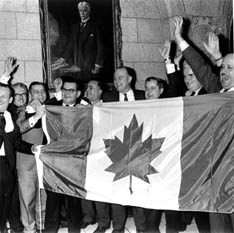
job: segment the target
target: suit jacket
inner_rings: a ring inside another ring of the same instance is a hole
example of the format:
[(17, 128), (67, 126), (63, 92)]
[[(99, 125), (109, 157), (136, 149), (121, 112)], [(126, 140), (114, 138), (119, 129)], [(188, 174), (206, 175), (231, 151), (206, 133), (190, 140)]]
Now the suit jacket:
[(191, 67), (197, 79), (201, 84), (207, 91), (209, 93), (214, 93), (219, 92), (223, 88), (222, 87), (219, 76), (213, 72), (211, 67), (203, 58), (199, 53), (190, 46), (183, 51), (183, 55), (185, 59)]
[[(119, 101), (119, 92), (115, 90), (110, 91), (103, 94), (103, 102), (115, 102)], [(141, 90), (133, 90), (135, 100), (144, 100), (145, 98), (145, 92)]]
[[(22, 141), (21, 137), (20, 130), (15, 121), (13, 120), (14, 127), (13, 131), (7, 133), (1, 129), (0, 130), (0, 140), (1, 142), (4, 141), (5, 155), (9, 164), (10, 169), (13, 170), (15, 167), (16, 162), (15, 155), (15, 151), (20, 151), (27, 154), (27, 156), (31, 157), (30, 154), (32, 154), (31, 148), (33, 144)], [(0, 143), (1, 145), (3, 144), (1, 143)]]
[(166, 98), (182, 96), (184, 93), (184, 89), (183, 91), (184, 84), (181, 77), (180, 73), (178, 71), (168, 74), (167, 75), (169, 84), (168, 85), (167, 89), (161, 94), (159, 98)]
[(90, 20), (86, 21), (86, 25), (82, 31), (80, 31), (80, 22), (76, 23), (72, 27), (71, 33), (67, 48), (64, 56), (67, 60), (73, 64), (75, 64), (83, 70), (86, 70), (91, 71), (95, 64), (97, 64), (103, 67), (104, 53), (103, 41), (102, 38), (101, 31), (96, 23)]
[(199, 91), (198, 94), (199, 95), (207, 94), (207, 92), (203, 86)]

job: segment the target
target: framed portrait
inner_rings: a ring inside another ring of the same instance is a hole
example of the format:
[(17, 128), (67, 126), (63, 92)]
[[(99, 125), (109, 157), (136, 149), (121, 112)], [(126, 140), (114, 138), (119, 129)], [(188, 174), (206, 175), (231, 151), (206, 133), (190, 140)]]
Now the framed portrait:
[(83, 0), (39, 0), (40, 8), (41, 33), (42, 39), (43, 76), (44, 82), (48, 84), (49, 89), (53, 89), (53, 81), (56, 77), (63, 76), (71, 76), (79, 81), (86, 83), (91, 79), (99, 79), (106, 83), (111, 84), (113, 81), (113, 75), (115, 68), (122, 64), (121, 55), (122, 44), (120, 18), (121, 13), (119, 0), (86, 0), (90, 6), (89, 23), (85, 23), (85, 28), (81, 29), (83, 24), (79, 10), (78, 5)]

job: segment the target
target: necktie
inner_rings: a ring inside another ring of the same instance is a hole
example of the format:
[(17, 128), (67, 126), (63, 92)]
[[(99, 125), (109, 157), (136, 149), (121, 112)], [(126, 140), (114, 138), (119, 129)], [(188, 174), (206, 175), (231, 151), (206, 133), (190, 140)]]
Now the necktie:
[(5, 118), (3, 112), (0, 112), (0, 127), (3, 131), (5, 128), (6, 123)]
[(80, 29), (80, 31), (84, 31), (83, 30), (85, 26), (85, 23), (83, 22), (81, 22)]
[(128, 98), (126, 92), (124, 95), (124, 101), (128, 101)]
[[(6, 123), (5, 118), (2, 111), (1, 113), (0, 111), (0, 129), (4, 131), (5, 133), (5, 127)], [(4, 138), (3, 136), (0, 136), (0, 149), (2, 145), (3, 144)]]

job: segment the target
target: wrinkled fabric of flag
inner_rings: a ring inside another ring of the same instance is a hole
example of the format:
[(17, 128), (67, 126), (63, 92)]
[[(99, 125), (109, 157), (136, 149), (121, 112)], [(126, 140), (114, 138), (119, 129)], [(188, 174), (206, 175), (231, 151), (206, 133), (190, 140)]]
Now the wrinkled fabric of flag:
[(168, 209), (175, 210), (221, 212), (226, 213), (233, 212), (234, 198), (234, 171), (233, 167), (234, 157), (234, 100), (234, 93), (224, 93), (199, 96), (118, 103), (106, 103), (101, 106), (80, 106), (72, 108), (56, 106), (46, 106), (46, 114), (43, 120), (43, 129), (50, 143), (41, 147), (40, 156), (43, 166), (41, 172), (44, 188), (53, 191), (86, 199), (154, 209)]

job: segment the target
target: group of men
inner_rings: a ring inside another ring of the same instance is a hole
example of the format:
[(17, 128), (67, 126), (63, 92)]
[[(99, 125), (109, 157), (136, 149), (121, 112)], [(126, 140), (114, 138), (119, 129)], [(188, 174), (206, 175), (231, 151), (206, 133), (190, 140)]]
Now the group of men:
[[(46, 232), (58, 232), (61, 220), (61, 207), (65, 205), (68, 228), (68, 232), (78, 232), (90, 224), (99, 223), (95, 233), (101, 233), (109, 229), (112, 221), (113, 233), (123, 233), (128, 214), (132, 214), (136, 228), (136, 232), (159, 232), (162, 211), (158, 210), (145, 209), (140, 207), (128, 207), (117, 204), (113, 204), (83, 200), (71, 196), (38, 189), (38, 184), (35, 158), (32, 155), (32, 146), (45, 144), (46, 140), (42, 130), (41, 119), (45, 111), (45, 104), (52, 105), (58, 105), (66, 107), (73, 107), (79, 104), (85, 105), (92, 104), (101, 106), (102, 102), (125, 101), (132, 101), (173, 97), (184, 95), (191, 96), (217, 92), (228, 92), (234, 90), (234, 54), (228, 54), (223, 58), (218, 47), (218, 38), (213, 33), (209, 33), (209, 43), (205, 46), (220, 66), (220, 73), (216, 74), (200, 55), (182, 38), (181, 33), (183, 21), (182, 17), (174, 17), (173, 21), (175, 26), (174, 34), (175, 40), (185, 60), (182, 67), (186, 91), (180, 76), (178, 61), (174, 60), (177, 65), (173, 64), (169, 57), (170, 51), (170, 42), (166, 41), (160, 51), (165, 61), (168, 78), (168, 82), (153, 76), (145, 79), (145, 91), (135, 89), (132, 85), (133, 78), (129, 67), (121, 66), (114, 71), (114, 89), (106, 92), (100, 80), (93, 79), (88, 82), (84, 95), (80, 85), (73, 77), (59, 77), (53, 81), (57, 92), (52, 99), (49, 99), (45, 83), (35, 82), (30, 83), (29, 90), (23, 83), (12, 84), (0, 84), (0, 207), (0, 232), (5, 232), (7, 219), (14, 231), (33, 232), (44, 230)], [(166, 222), (166, 233), (183, 231), (193, 218), (195, 219), (199, 232), (213, 232), (234, 232), (234, 219), (233, 214), (191, 212), (187, 213), (165, 210)], [(16, 220), (12, 221), (11, 215), (17, 207), (19, 201), (20, 212), (15, 211), (15, 219), (19, 220), (19, 225), (15, 224)], [(14, 151), (17, 151), (15, 161)], [(11, 201), (16, 204), (11, 207)]]

